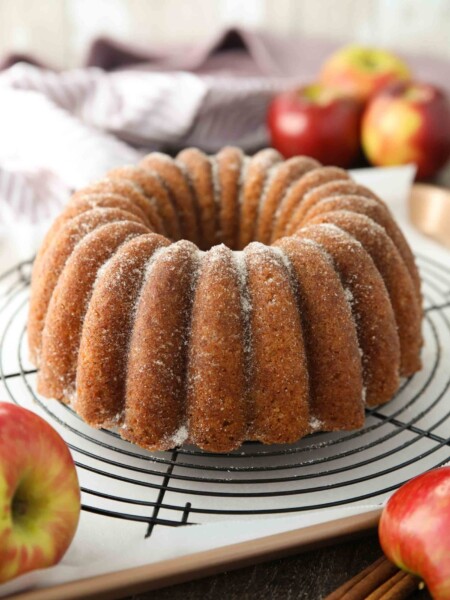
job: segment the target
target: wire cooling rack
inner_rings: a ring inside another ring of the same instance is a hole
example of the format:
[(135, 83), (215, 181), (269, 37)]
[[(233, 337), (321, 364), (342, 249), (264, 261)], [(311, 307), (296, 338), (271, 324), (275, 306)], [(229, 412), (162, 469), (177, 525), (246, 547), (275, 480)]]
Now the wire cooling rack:
[(422, 276), (425, 302), (423, 370), (404, 381), (394, 399), (383, 407), (367, 410), (365, 427), (357, 432), (313, 434), (293, 445), (267, 446), (248, 442), (240, 450), (227, 454), (207, 454), (193, 447), (182, 447), (170, 452), (149, 453), (123, 440), (114, 432), (90, 429), (69, 407), (41, 398), (36, 391), (36, 371), (27, 360), (26, 325), (31, 261), (20, 264), (0, 276), (0, 373), (1, 396), (41, 414), (61, 433), (71, 449), (77, 466), (82, 489), (83, 509), (92, 513), (148, 524), (147, 535), (158, 525), (174, 526), (235, 518), (263, 518), (268, 515), (314, 510), (350, 504), (380, 503), (390, 492), (415, 475), (450, 461), (450, 267), (422, 254), (418, 261)]

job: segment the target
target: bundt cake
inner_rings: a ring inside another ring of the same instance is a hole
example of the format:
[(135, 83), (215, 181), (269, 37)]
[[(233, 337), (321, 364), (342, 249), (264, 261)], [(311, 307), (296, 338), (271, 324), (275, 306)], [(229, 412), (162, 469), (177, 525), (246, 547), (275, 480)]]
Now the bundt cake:
[(314, 431), (352, 430), (364, 424), (364, 408), (386, 403), (398, 389), (400, 376), (408, 376), (421, 368), (421, 284), (411, 250), (385, 204), (369, 190), (353, 182), (345, 170), (322, 166), (311, 158), (297, 157), (284, 161), (275, 150), (266, 149), (249, 158), (236, 148), (228, 147), (211, 157), (194, 148), (184, 150), (174, 159), (160, 153), (151, 153), (138, 164), (113, 170), (103, 180), (75, 193), (47, 234), (34, 263), (27, 335), (32, 359), (38, 368), (38, 392), (68, 404), (91, 426), (117, 430), (123, 438), (149, 450), (165, 450), (188, 442), (208, 451), (223, 452), (238, 448), (244, 441), (255, 440), (268, 444), (293, 442)]

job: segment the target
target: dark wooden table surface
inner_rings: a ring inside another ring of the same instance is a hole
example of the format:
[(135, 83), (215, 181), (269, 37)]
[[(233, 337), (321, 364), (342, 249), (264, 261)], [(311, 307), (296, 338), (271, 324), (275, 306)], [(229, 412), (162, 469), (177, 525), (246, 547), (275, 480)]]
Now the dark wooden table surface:
[[(126, 600), (296, 600), (320, 600), (332, 591), (377, 559), (382, 553), (375, 531), (372, 535), (355, 541), (338, 544), (333, 546), (287, 558), (281, 559), (175, 586), (130, 597)], [(435, 182), (450, 188), (450, 164)], [(424, 591), (411, 596), (412, 600), (425, 600), (431, 597)]]

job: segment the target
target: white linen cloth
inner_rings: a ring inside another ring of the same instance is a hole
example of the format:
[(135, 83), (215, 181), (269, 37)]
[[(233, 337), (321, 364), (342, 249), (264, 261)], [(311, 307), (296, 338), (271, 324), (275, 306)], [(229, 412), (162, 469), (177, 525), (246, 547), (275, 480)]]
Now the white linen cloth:
[(136, 162), (151, 149), (175, 149), (184, 146), (196, 146), (211, 152), (224, 145), (235, 144), (249, 151), (267, 144), (265, 117), (268, 104), (274, 92), (292, 84), (292, 80), (269, 77), (248, 77), (244, 80), (225, 75), (201, 76), (186, 72), (162, 73), (127, 71), (107, 73), (95, 67), (64, 72), (59, 74), (20, 62), (0, 75), (0, 224), (37, 223), (58, 213), (73, 189), (84, 186), (97, 179), (114, 167)]

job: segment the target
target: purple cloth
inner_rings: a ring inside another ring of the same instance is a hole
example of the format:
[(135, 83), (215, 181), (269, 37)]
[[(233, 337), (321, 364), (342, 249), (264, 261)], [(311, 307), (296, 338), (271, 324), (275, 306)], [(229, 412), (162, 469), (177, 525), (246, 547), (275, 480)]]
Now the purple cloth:
[[(8, 56), (0, 64), (0, 132), (0, 222), (37, 221), (52, 217), (67, 198), (71, 190), (89, 183), (117, 165), (137, 161), (144, 152), (151, 150), (175, 151), (187, 146), (197, 146), (208, 152), (214, 152), (223, 145), (234, 144), (250, 152), (268, 144), (265, 117), (268, 104), (275, 93), (283, 89), (314, 80), (323, 61), (336, 47), (336, 43), (299, 37), (281, 37), (268, 33), (231, 29), (200, 44), (161, 48), (139, 48), (102, 37), (92, 44), (84, 67), (60, 72), (40, 64), (30, 56)], [(449, 65), (447, 61), (425, 57), (406, 57), (417, 78), (448, 87)]]
[[(212, 37), (208, 40), (195, 45), (157, 46), (148, 45), (144, 48), (105, 37), (94, 40), (86, 56), (84, 67), (98, 67), (105, 71), (111, 71), (129, 68), (151, 71), (165, 71), (184, 70), (199, 74), (231, 73), (237, 75), (288, 77), (302, 79), (314, 79), (323, 60), (341, 44), (321, 39), (307, 38), (296, 36), (280, 36), (266, 32), (249, 31), (244, 29), (232, 28)], [(448, 60), (427, 56), (402, 54), (410, 65), (416, 77), (450, 89), (450, 65)], [(24, 62), (44, 68), (43, 64), (34, 57), (21, 54), (9, 54), (0, 61), (0, 70), (5, 69), (19, 62)], [(45, 68), (51, 69), (51, 64)]]
[[(144, 48), (105, 37), (99, 38), (93, 41), (86, 56), (84, 67), (98, 67), (105, 71), (111, 71), (128, 68), (135, 68), (151, 71), (189, 71), (199, 74), (232, 73), (236, 75), (299, 77), (303, 76), (314, 77), (320, 64), (329, 53), (337, 47), (336, 43), (314, 39), (294, 37), (282, 37), (265, 32), (250, 31), (233, 27), (196, 45), (154, 46), (150, 44)], [(44, 67), (42, 63), (31, 56), (20, 54), (11, 54), (0, 60), (0, 70), (10, 67), (19, 62), (25, 62), (35, 66)], [(51, 65), (47, 65), (47, 69), (52, 69)]]

